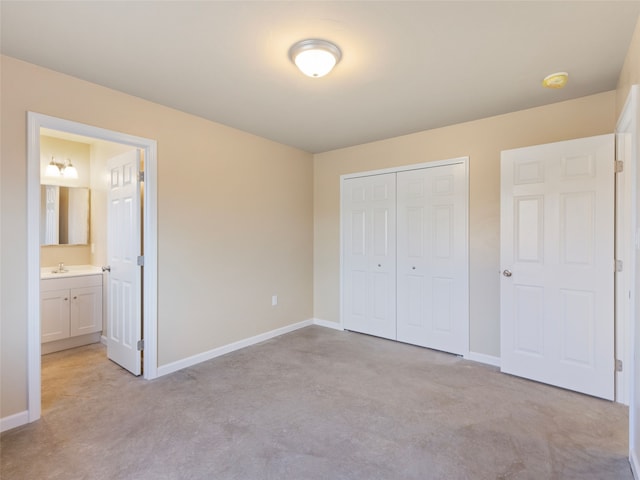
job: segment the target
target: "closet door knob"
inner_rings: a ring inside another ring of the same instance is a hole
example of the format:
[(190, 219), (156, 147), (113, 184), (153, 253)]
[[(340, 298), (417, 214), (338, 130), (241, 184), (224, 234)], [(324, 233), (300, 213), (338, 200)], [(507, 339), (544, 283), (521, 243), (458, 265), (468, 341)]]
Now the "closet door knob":
[(512, 272), (510, 270), (506, 269), (503, 271), (503, 275), (506, 277), (510, 277), (512, 276)]

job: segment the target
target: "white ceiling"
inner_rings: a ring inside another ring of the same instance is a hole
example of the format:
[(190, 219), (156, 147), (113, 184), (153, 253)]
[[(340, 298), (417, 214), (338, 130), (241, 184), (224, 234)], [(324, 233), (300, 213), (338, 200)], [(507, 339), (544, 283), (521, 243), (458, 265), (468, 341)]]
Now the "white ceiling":
[[(614, 89), (640, 12), (640, 1), (495, 1), (385, 1), (291, 2), (199, 1), (105, 2), (11, 1), (0, 1), (1, 52), (12, 56), (315, 153), (523, 109)], [(331, 40), (340, 46), (344, 57), (333, 72), (320, 80), (303, 76), (288, 59), (288, 49), (295, 41), (313, 37)], [(554, 71), (569, 71), (569, 85), (563, 90), (542, 89), (541, 79)]]

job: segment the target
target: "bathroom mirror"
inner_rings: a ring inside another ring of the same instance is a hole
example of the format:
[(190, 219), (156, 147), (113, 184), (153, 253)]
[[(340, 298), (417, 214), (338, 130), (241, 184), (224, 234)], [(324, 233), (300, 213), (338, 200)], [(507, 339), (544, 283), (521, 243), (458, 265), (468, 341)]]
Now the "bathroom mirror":
[(89, 188), (77, 187), (66, 187), (54, 185), (41, 185), (40, 245), (78, 245), (89, 244), (89, 212), (90, 192)]

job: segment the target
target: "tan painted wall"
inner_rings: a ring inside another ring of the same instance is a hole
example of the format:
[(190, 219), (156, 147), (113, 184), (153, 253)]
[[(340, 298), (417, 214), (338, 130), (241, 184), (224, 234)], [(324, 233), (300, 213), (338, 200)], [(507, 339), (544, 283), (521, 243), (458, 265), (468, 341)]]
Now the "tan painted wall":
[[(0, 418), (24, 411), (27, 407), (26, 174), (26, 111), (33, 111), (152, 139), (158, 142), (159, 345), (160, 366), (229, 343), (312, 317), (313, 167), (310, 154), (150, 102), (7, 57), (1, 57), (1, 234), (1, 377)], [(279, 295), (279, 306), (271, 308), (271, 294)]]
[(640, 19), (639, 19), (634, 32), (625, 61), (618, 80), (616, 102), (616, 119), (622, 111), (631, 86), (635, 84), (640, 84)]
[(499, 282), (500, 150), (614, 132), (615, 121), (615, 91), (579, 99), (404, 136), (316, 155), (314, 161), (314, 317), (333, 322), (339, 322), (340, 275), (339, 270), (339, 197), (340, 175), (354, 172), (372, 170), (465, 156), (470, 158), (470, 351), (499, 357)]

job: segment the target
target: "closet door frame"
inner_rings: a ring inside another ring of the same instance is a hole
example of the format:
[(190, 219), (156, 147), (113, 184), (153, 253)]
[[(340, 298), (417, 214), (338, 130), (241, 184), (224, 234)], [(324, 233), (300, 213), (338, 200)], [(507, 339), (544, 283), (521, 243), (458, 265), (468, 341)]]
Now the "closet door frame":
[(443, 160), (427, 162), (375, 170), (350, 173), (346, 174), (340, 176), (340, 329), (344, 329), (344, 320), (345, 316), (344, 307), (344, 294), (345, 282), (344, 259), (344, 246), (343, 242), (344, 234), (344, 217), (345, 211), (344, 207), (345, 195), (345, 180), (354, 178), (415, 170), (460, 164), (464, 164), (465, 201), (464, 223), (466, 231), (464, 236), (465, 248), (465, 264), (466, 268), (464, 273), (467, 287), (464, 302), (465, 329), (463, 334), (466, 338), (465, 341), (466, 347), (461, 356), (466, 357), (469, 352), (469, 333), (470, 329), (469, 324), (469, 156)]

